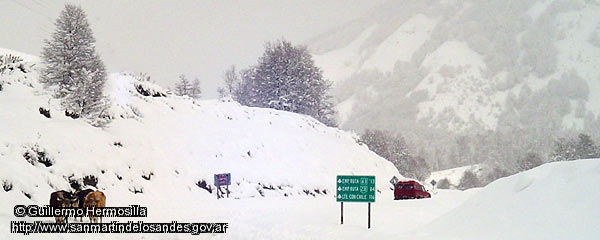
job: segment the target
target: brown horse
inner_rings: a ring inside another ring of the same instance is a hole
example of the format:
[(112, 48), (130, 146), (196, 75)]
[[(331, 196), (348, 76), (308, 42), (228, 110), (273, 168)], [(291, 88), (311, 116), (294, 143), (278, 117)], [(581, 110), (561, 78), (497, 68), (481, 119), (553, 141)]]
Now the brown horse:
[[(101, 208), (105, 207), (106, 198), (103, 192), (97, 190), (87, 194), (84, 200), (84, 207), (89, 208)], [(90, 222), (97, 223), (98, 223), (98, 217), (94, 216), (93, 212), (90, 212)], [(100, 223), (102, 223), (102, 217), (100, 217)]]

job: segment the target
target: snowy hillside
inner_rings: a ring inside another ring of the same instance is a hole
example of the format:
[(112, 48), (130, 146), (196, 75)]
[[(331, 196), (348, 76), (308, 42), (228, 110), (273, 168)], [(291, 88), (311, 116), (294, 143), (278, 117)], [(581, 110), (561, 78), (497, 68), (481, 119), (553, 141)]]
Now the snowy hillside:
[[(387, 179), (399, 174), (393, 165), (357, 143), (356, 135), (326, 126), (309, 117), (275, 110), (244, 107), (232, 102), (199, 101), (171, 95), (165, 90), (149, 82), (141, 82), (126, 74), (111, 74), (104, 90), (111, 102), (109, 111), (113, 121), (103, 128), (93, 127), (84, 120), (66, 117), (59, 103), (37, 80), (37, 65), (29, 72), (9, 71), (0, 76), (0, 147), (0, 181), (3, 185), (0, 200), (2, 206), (13, 206), (17, 204), (47, 204), (51, 191), (70, 188), (71, 183), (97, 180), (97, 187), (106, 193), (109, 205), (125, 206), (131, 204), (166, 206), (176, 198), (188, 204), (198, 205), (217, 196), (213, 184), (213, 175), (217, 173), (231, 173), (232, 181), (230, 197), (235, 199), (273, 197), (323, 197), (334, 202), (336, 175), (376, 175), (379, 194), (389, 194)], [(12, 215), (12, 208), (2, 208), (1, 216)], [(49, 119), (40, 113), (41, 109), (50, 111)]]

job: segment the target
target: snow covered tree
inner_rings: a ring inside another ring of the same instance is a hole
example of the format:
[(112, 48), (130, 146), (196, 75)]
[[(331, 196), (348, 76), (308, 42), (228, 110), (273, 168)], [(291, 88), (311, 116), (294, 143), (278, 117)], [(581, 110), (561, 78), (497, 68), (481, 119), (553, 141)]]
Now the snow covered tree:
[(201, 97), (201, 92), (200, 83), (199, 79), (195, 78), (194, 82), (190, 82), (183, 74), (179, 76), (180, 80), (179, 82), (175, 84), (175, 94), (179, 96), (183, 96), (185, 95), (195, 99), (197, 99)]
[(575, 147), (577, 155), (577, 159), (579, 159), (600, 158), (600, 152), (598, 147), (589, 135), (585, 134), (579, 134), (577, 139), (577, 143)]
[(201, 96), (201, 89), (200, 84), (201, 86), (200, 80), (197, 78), (195, 78), (191, 85), (190, 90), (189, 88), (188, 96), (189, 96), (195, 99), (199, 99)]
[(179, 76), (179, 82), (175, 84), (175, 94), (179, 96), (187, 95), (188, 91), (189, 90), (191, 86), (190, 81), (183, 74)]
[(336, 125), (333, 119), (334, 111), (328, 93), (331, 83), (323, 78), (321, 70), (315, 65), (311, 55), (305, 46), (294, 46), (286, 40), (280, 40), (273, 43), (267, 43), (264, 54), (260, 57), (257, 65), (241, 72), (241, 83), (234, 95), (236, 100), (244, 105), (258, 107), (270, 108), (303, 114), (311, 116), (328, 125)]
[(63, 105), (68, 112), (91, 119), (99, 119), (106, 106), (105, 99), (103, 95), (103, 87), (107, 78), (104, 65), (95, 50), (95, 40), (83, 9), (73, 5), (67, 4), (55, 24), (56, 28), (51, 40), (45, 40), (45, 46), (42, 53), (42, 59), (45, 67), (42, 71), (41, 80), (45, 85), (54, 89), (56, 97), (61, 98)]
[(218, 92), (220, 97), (223, 98), (231, 98), (235, 100), (235, 92), (239, 87), (240, 83), (240, 79), (239, 75), (236, 71), (236, 68), (233, 64), (230, 68), (223, 73), (223, 78), (224, 86), (218, 88)]
[(530, 152), (525, 155), (525, 156), (520, 158), (517, 162), (517, 170), (520, 171), (525, 171), (539, 166), (543, 164), (543, 161), (541, 157), (536, 153)]
[(559, 138), (555, 143), (555, 149), (553, 154), (550, 159), (553, 161), (570, 161), (580, 159), (596, 158), (600, 158), (600, 149), (591, 138), (589, 135), (583, 134), (579, 134), (577, 139), (573, 139)]

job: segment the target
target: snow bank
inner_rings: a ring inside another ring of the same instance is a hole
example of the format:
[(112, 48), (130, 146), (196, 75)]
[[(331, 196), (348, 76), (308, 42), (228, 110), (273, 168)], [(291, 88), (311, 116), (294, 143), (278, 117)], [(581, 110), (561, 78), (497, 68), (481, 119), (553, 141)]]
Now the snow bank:
[(600, 164), (600, 159), (591, 159), (568, 162), (558, 162), (546, 164), (534, 169), (508, 177), (500, 179), (479, 190), (474, 196), (452, 211), (444, 215), (413, 234), (425, 239), (596, 239), (600, 234), (600, 209), (597, 204), (600, 200)]

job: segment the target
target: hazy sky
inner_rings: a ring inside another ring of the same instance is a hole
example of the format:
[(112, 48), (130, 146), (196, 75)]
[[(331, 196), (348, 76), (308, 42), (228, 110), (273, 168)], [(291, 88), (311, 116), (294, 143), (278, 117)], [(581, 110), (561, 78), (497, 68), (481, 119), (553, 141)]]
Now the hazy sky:
[(39, 56), (43, 46), (43, 39), (49, 39), (54, 30), (54, 23), (67, 1), (81, 6), (86, 12), (97, 42), (97, 50), (107, 66), (110, 72), (127, 71), (149, 73), (154, 81), (165, 87), (171, 87), (180, 74), (185, 74), (190, 80), (196, 77), (201, 80), (204, 98), (216, 98), (216, 86), (221, 83), (222, 72), (234, 63), (240, 69), (256, 63), (258, 58), (262, 54), (265, 42), (283, 38), (298, 44), (306, 41), (333, 28), (367, 13), (386, 0), (192, 0), (126, 0), (99, 0), (77, 1), (41, 0), (0, 0), (0, 22), (2, 26), (0, 33), (0, 47), (11, 49)]

